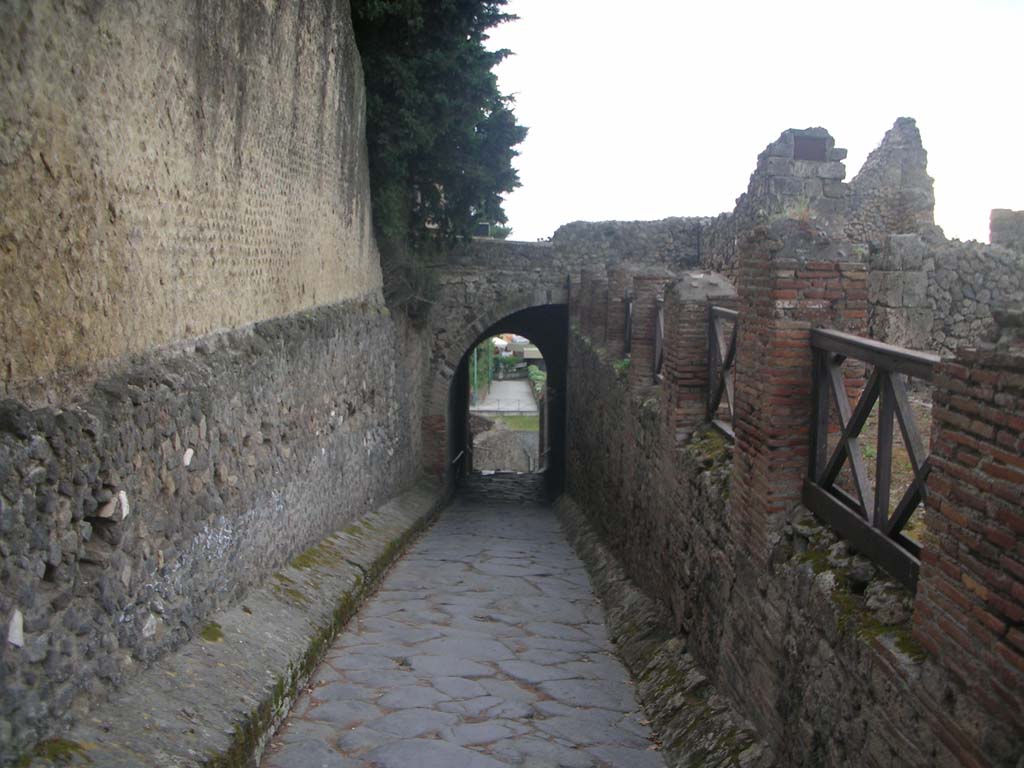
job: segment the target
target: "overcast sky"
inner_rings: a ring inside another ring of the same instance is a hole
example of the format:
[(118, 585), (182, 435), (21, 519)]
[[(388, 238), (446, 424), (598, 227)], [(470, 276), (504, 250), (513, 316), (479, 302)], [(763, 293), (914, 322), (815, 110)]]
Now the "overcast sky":
[(575, 220), (652, 219), (685, 215), (711, 215), (730, 210), (746, 187), (758, 153), (784, 129), (824, 126), (849, 153), (846, 165), (849, 181), (898, 116), (916, 117), (929, 158), (929, 172), (936, 181), (936, 220), (950, 238), (987, 240), (990, 208), (1024, 209), (1024, 0), (896, 0), (735, 2), (723, 0), (633, 0), (629, 3), (600, 0), (510, 0), (507, 10), (521, 18), (492, 31), (491, 45), (515, 51), (497, 70), (503, 92), (515, 95), (518, 120), (531, 129), (516, 163), (523, 186), (509, 196), (505, 205), (514, 239), (533, 240), (550, 236), (559, 225)]

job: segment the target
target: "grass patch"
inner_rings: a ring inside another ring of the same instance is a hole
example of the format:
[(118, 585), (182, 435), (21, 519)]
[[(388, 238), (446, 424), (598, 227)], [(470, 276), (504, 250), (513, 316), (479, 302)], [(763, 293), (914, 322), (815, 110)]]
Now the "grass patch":
[(510, 429), (517, 431), (539, 431), (539, 414), (525, 414), (521, 415), (509, 414), (507, 415), (499, 415), (492, 418), (503, 423)]
[(203, 639), (208, 642), (221, 642), (224, 637), (223, 631), (220, 625), (215, 622), (211, 622), (202, 628), (200, 634)]

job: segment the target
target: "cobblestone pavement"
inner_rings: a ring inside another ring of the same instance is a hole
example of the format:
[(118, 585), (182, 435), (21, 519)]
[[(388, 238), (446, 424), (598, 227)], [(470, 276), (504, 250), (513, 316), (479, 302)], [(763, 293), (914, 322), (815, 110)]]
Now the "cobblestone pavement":
[(531, 505), (505, 506), (477, 501), (460, 501), (443, 513), (438, 523), (418, 542), (387, 577), (382, 588), (336, 642), (264, 758), (262, 768), (498, 768), (502, 766), (536, 766), (652, 768), (665, 766), (660, 753), (651, 749), (651, 738), (626, 673), (606, 636), (602, 612), (583, 569), (549, 509)]

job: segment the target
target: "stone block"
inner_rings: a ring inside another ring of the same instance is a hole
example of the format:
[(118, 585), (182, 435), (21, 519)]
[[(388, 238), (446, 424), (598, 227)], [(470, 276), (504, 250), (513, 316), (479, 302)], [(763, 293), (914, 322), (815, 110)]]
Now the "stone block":
[(761, 170), (768, 175), (779, 176), (792, 176), (794, 173), (794, 162), (791, 158), (781, 157), (766, 157), (761, 164)]
[(887, 307), (901, 307), (903, 300), (903, 272), (874, 271), (868, 274), (868, 281), (869, 303)]
[(903, 273), (903, 306), (910, 308), (924, 307), (927, 302), (927, 275), (921, 271), (907, 271)]
[(826, 162), (818, 165), (817, 170), (818, 177), (824, 179), (837, 180), (841, 180), (845, 178), (846, 172), (845, 165), (841, 162)]
[(999, 245), (1024, 252), (1024, 211), (1014, 211), (1006, 209), (993, 209), (990, 215), (990, 244)]

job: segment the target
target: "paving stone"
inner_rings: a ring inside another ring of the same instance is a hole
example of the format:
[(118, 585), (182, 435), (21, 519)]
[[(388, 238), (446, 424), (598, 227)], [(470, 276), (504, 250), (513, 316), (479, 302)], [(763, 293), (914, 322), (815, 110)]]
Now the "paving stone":
[(431, 709), (407, 709), (382, 716), (367, 723), (370, 728), (404, 738), (410, 738), (437, 731), (443, 728), (454, 726), (458, 721), (458, 717), (453, 714)]
[(377, 702), (380, 707), (391, 710), (430, 707), (441, 702), (450, 700), (449, 696), (431, 687), (421, 685), (417, 686), (405, 686), (394, 689), (382, 696)]
[[(596, 768), (599, 764), (597, 759), (589, 753), (539, 738), (521, 737), (502, 741), (491, 745), (491, 755), (516, 765), (533, 768), (550, 768), (554, 766), (561, 768)], [(620, 768), (631, 768), (629, 765)]]
[(499, 766), (589, 768), (662, 766), (661, 754), (648, 750), (652, 735), (641, 721), (626, 670), (614, 655), (604, 627), (602, 609), (593, 596), (581, 565), (563, 538), (559, 524), (548, 508), (460, 504), (451, 507), (385, 580), (383, 588), (335, 643), (314, 679), (322, 682), (300, 697), (289, 721), (274, 741), (282, 746), (265, 760), (263, 768), (314, 768), (332, 759), (353, 761), (325, 764), (385, 768), (492, 768)]
[(264, 768), (295, 768), (300, 765), (304, 768), (360, 768), (361, 761), (345, 758), (322, 741), (316, 740), (306, 740), (284, 746), (279, 750), (268, 756), (263, 763)]
[(607, 764), (613, 766), (627, 766), (631, 768), (664, 768), (665, 763), (660, 754), (654, 750), (633, 749), (619, 746), (602, 746), (589, 748), (586, 750)]
[(476, 681), (459, 677), (448, 676), (434, 678), (432, 683), (435, 688), (453, 698), (460, 699), (469, 699), (487, 695), (487, 690)]
[(327, 701), (308, 710), (303, 717), (308, 719), (333, 723), (341, 727), (349, 727), (354, 724), (371, 719), (380, 715), (380, 709), (366, 702), (355, 700), (346, 700), (342, 701)]
[(505, 674), (529, 683), (538, 683), (546, 681), (575, 678), (582, 676), (570, 669), (566, 669), (555, 666), (546, 666), (526, 661), (518, 661), (514, 660), (498, 662), (499, 667)]
[(504, 764), (492, 758), (453, 744), (435, 740), (411, 739), (394, 742), (380, 747), (366, 754), (365, 759), (382, 768), (469, 768), (507, 768)]

